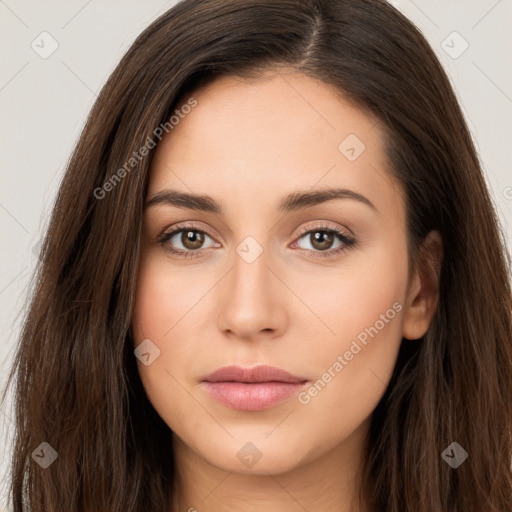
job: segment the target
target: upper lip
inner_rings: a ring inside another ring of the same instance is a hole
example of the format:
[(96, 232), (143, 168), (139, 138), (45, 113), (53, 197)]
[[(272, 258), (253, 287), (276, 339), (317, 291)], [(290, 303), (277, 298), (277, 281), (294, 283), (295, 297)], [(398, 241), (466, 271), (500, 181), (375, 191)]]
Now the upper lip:
[(304, 383), (307, 379), (296, 376), (284, 370), (275, 367), (263, 365), (250, 368), (245, 368), (235, 365), (231, 365), (218, 369), (203, 379), (207, 382), (225, 382), (229, 381), (247, 383), (277, 382), (294, 383)]

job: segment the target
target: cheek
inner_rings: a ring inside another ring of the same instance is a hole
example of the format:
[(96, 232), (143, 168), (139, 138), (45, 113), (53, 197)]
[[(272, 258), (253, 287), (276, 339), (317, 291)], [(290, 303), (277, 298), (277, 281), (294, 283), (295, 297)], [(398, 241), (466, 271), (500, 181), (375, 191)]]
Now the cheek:
[[(405, 246), (396, 245), (394, 250), (389, 247), (383, 247), (368, 254), (349, 267), (334, 279), (327, 281), (322, 294), (318, 289), (311, 297), (319, 317), (330, 330), (322, 329), (324, 335), (315, 337), (315, 351), (309, 351), (308, 357), (317, 379), (299, 398), (307, 416), (313, 420), (314, 428), (321, 429), (327, 443), (331, 436), (339, 435), (339, 428), (348, 434), (372, 413), (385, 391), (391, 377), (402, 338), (402, 318), (407, 287), (407, 254)], [(324, 416), (329, 411), (329, 428), (323, 421), (312, 419)]]
[[(302, 411), (304, 430), (303, 435), (322, 440), (318, 448), (319, 452), (348, 437), (360, 428), (363, 423), (369, 419), (386, 390), (394, 368), (401, 340), (401, 313), (396, 311), (391, 303), (387, 303), (375, 310), (383, 312), (388, 323), (379, 318), (380, 313), (372, 320), (358, 325), (347, 316), (344, 324), (338, 323), (339, 331), (335, 339), (310, 354), (310, 364), (316, 368), (316, 379), (297, 397)], [(395, 308), (400, 305), (395, 302)]]
[[(321, 346), (321, 354), (331, 353), (341, 350), (361, 333), (373, 326), (377, 321), (377, 327), (386, 336), (400, 334), (401, 328), (401, 307), (392, 305), (396, 303), (402, 305), (406, 295), (408, 274), (407, 261), (407, 251), (405, 245), (378, 246), (367, 253), (356, 254), (340, 264), (339, 269), (328, 276), (318, 273), (305, 274), (295, 288), (319, 321), (314, 323), (319, 327), (316, 339)], [(302, 321), (297, 317), (297, 323)]]
[(176, 337), (183, 336), (183, 326), (180, 322), (198, 299), (194, 300), (196, 293), (188, 289), (187, 293), (182, 292), (186, 289), (186, 283), (180, 283), (180, 273), (175, 270), (170, 271), (165, 259), (156, 257), (149, 251), (143, 257), (140, 265), (132, 321), (135, 349), (145, 340), (150, 340), (150, 347), (159, 355), (147, 366), (138, 357), (137, 365), (140, 378), (149, 400), (155, 409), (168, 425), (173, 427), (177, 412), (186, 410), (187, 400), (178, 381), (183, 381), (183, 376), (177, 374), (176, 368), (188, 368), (190, 364), (190, 357), (186, 344), (170, 344), (169, 341)]
[(165, 341), (175, 334), (174, 329), (179, 328), (179, 324), (201, 299), (208, 284), (203, 280), (191, 279), (190, 271), (182, 271), (175, 267), (170, 266), (167, 260), (155, 252), (150, 251), (143, 257), (139, 271), (132, 324), (136, 343), (146, 338)]
[(137, 284), (132, 322), (135, 348), (144, 340), (149, 339), (157, 348), (159, 354), (152, 364), (146, 366), (138, 359), (137, 363), (140, 376), (147, 393), (152, 396), (154, 404), (162, 402), (162, 407), (170, 407), (175, 402), (168, 397), (172, 395), (176, 400), (183, 395), (179, 382), (183, 383), (197, 364), (198, 356), (204, 348), (200, 345), (202, 337), (198, 333), (198, 316), (205, 301), (207, 293), (214, 285), (216, 281), (215, 276), (206, 273), (192, 272), (189, 268), (182, 270), (170, 264), (166, 257), (156, 251), (148, 250), (142, 257)]

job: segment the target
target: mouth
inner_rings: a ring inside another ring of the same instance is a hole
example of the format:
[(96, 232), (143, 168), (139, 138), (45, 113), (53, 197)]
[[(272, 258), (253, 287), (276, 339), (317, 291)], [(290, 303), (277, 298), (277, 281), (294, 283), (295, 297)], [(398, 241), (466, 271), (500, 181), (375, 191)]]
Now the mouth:
[(258, 411), (270, 408), (298, 393), (309, 380), (297, 376), (278, 368), (267, 366), (259, 366), (252, 368), (244, 368), (237, 366), (228, 366), (219, 369), (203, 379), (202, 383), (207, 393), (215, 400), (228, 407), (243, 411)]

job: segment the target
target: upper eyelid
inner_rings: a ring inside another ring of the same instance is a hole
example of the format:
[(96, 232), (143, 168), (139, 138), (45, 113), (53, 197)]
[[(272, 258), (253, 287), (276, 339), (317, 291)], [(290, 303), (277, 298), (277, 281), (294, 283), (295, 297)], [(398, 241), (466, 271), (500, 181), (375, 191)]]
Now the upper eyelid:
[[(339, 231), (343, 234), (344, 232), (350, 236), (355, 237), (355, 235), (348, 227), (342, 226), (337, 225), (331, 221), (319, 220), (320, 221), (313, 221), (305, 224), (304, 228), (301, 228), (299, 235), (300, 236), (312, 230), (322, 230), (322, 229), (326, 230)], [(316, 225), (313, 224), (316, 222)]]
[(190, 223), (185, 222), (176, 224), (166, 228), (162, 230), (158, 236), (158, 238), (167, 235), (177, 232), (189, 229), (189, 230), (202, 232), (211, 237), (208, 230), (200, 226), (195, 224), (192, 220)]

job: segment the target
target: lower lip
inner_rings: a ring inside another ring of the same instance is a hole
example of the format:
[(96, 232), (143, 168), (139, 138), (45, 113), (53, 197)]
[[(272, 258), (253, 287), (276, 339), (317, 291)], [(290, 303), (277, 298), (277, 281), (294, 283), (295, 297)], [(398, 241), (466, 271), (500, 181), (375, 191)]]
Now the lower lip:
[(257, 411), (269, 408), (289, 398), (300, 391), (304, 386), (306, 382), (296, 383), (274, 382), (251, 383), (231, 382), (204, 382), (206, 389), (211, 396), (218, 401), (223, 404), (234, 409), (245, 411)]

